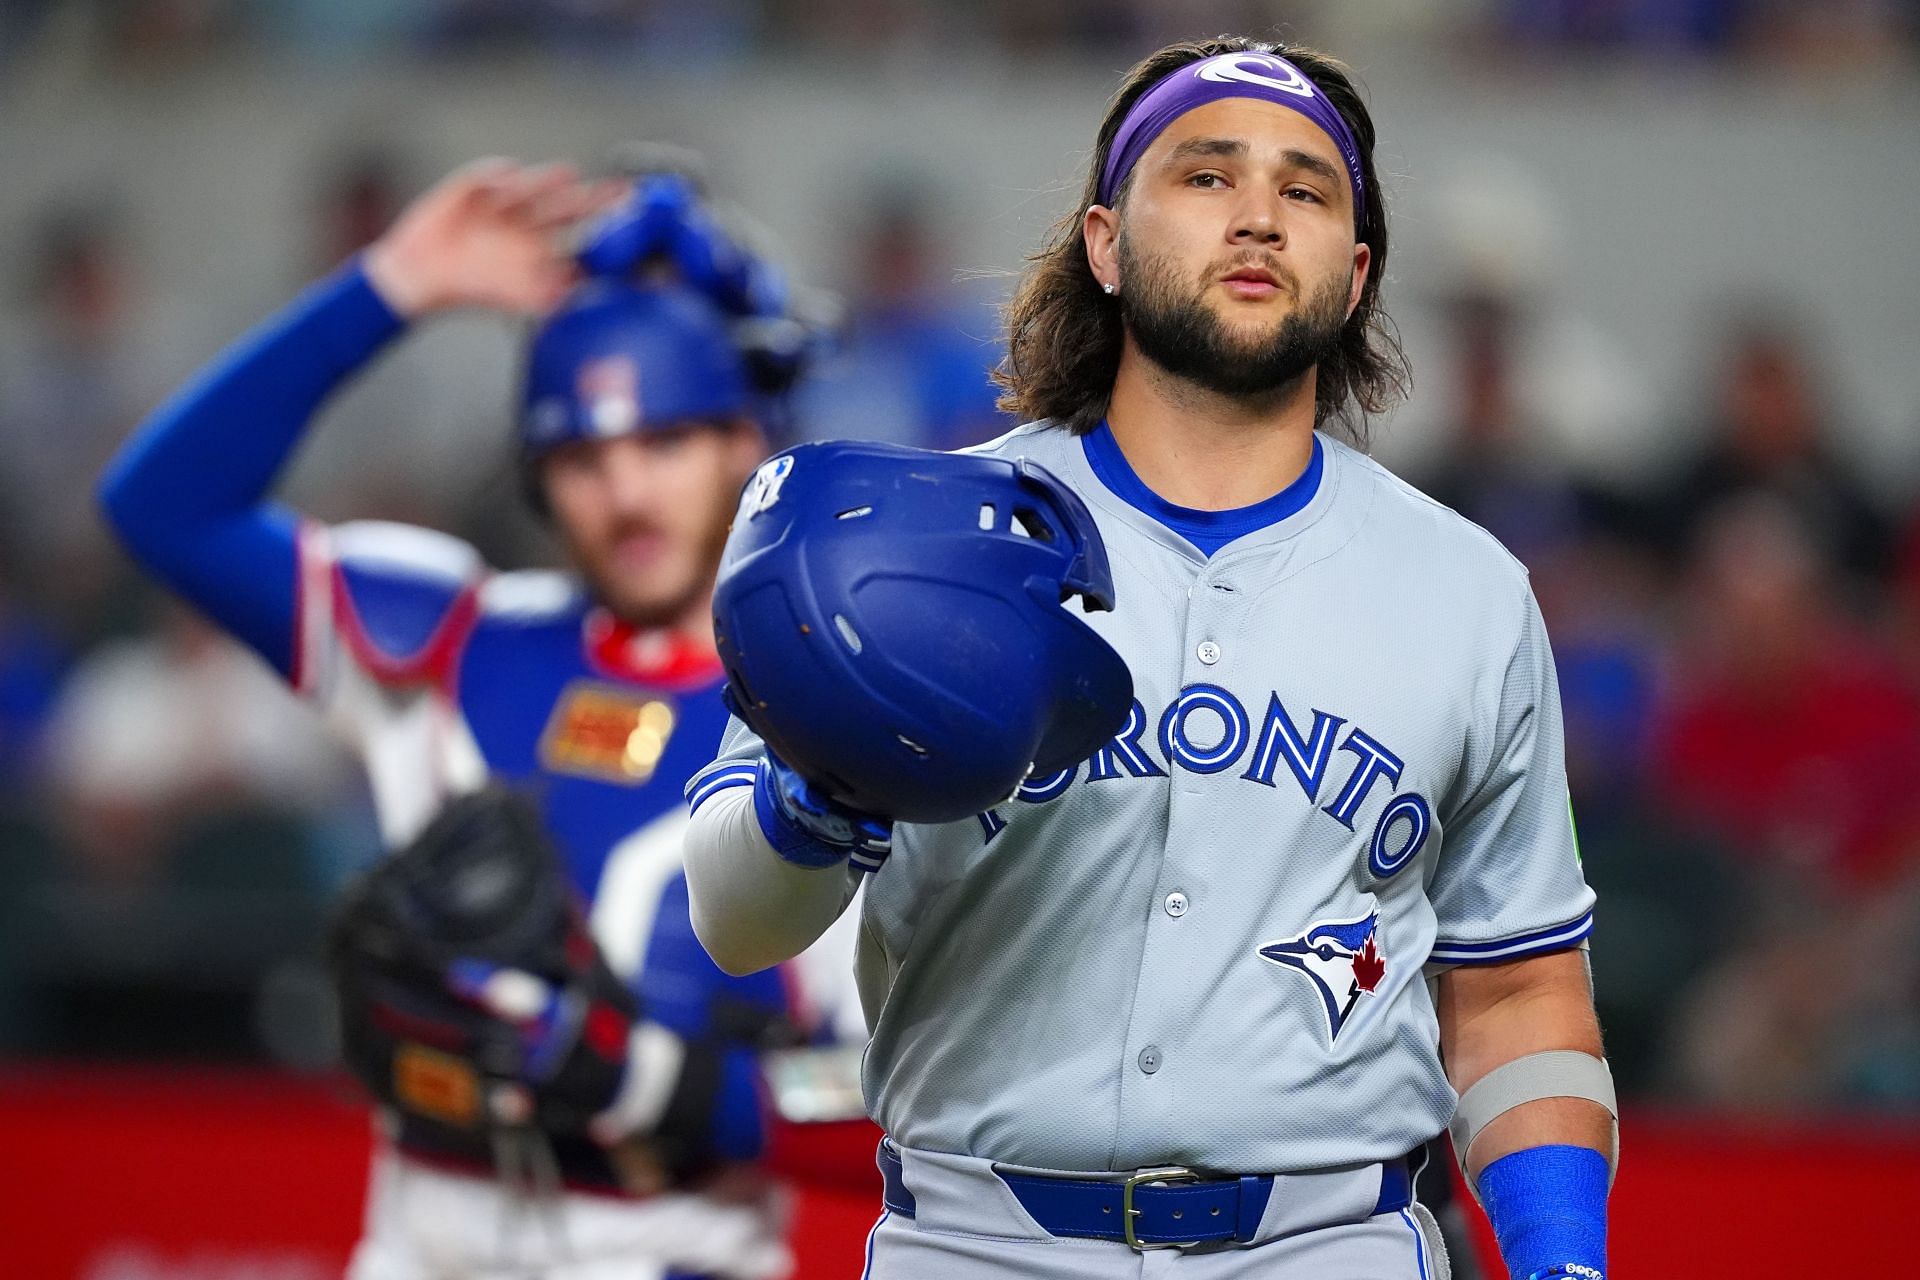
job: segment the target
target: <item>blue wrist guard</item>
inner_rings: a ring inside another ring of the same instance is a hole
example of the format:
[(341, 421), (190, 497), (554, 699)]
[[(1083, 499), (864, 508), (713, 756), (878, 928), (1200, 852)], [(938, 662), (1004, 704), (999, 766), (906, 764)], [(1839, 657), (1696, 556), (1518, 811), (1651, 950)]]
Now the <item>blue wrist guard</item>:
[(770, 752), (759, 767), (753, 790), (755, 814), (763, 833), (781, 859), (806, 868), (826, 868), (848, 859), (856, 869), (871, 873), (882, 865), (891, 849), (892, 821), (841, 807)]
[(1479, 1178), (1478, 1189), (1510, 1273), (1531, 1280), (1604, 1280), (1607, 1199), (1609, 1183), (1608, 1160), (1594, 1149), (1570, 1145), (1550, 1145), (1517, 1151), (1489, 1164)]

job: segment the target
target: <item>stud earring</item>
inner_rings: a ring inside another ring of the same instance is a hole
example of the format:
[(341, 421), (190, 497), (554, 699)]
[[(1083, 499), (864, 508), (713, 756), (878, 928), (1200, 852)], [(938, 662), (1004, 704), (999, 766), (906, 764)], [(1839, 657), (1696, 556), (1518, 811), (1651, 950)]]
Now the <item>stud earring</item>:
[(1102, 285), (1104, 293), (1108, 295), (1112, 295), (1116, 293), (1116, 285), (1110, 281)]

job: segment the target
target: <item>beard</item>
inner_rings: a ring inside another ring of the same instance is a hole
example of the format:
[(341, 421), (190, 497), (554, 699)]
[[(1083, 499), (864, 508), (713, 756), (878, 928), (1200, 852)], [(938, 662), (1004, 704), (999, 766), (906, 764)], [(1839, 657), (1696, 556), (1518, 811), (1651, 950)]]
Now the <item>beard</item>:
[(596, 601), (625, 623), (641, 629), (680, 627), (711, 589), (730, 530), (733, 503), (724, 500), (703, 516), (697, 531), (691, 537), (691, 552), (653, 582), (639, 583), (615, 569), (604, 555), (595, 555), (563, 536), (576, 571), (583, 577)]
[(1352, 277), (1327, 279), (1276, 326), (1251, 331), (1225, 323), (1205, 301), (1205, 292), (1230, 265), (1213, 265), (1197, 287), (1187, 287), (1168, 258), (1137, 253), (1124, 233), (1118, 242), (1118, 260), (1126, 287), (1120, 297), (1122, 319), (1143, 355), (1171, 375), (1212, 392), (1237, 399), (1266, 396), (1295, 384), (1306, 372), (1338, 353)]

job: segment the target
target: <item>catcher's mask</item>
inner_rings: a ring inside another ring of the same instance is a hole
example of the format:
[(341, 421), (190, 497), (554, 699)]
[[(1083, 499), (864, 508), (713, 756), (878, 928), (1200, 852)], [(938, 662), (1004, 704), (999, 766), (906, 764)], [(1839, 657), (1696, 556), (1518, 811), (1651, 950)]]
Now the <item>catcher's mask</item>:
[(1120, 656), (1076, 614), (1113, 609), (1115, 588), (1092, 514), (1073, 492), (1031, 461), (937, 453), (877, 443), (833, 442), (796, 447), (765, 462), (745, 489), (713, 595), (716, 637), (735, 709), (784, 761), (851, 808), (912, 822), (944, 822), (974, 815), (1008, 799), (1021, 781), (1074, 766), (1123, 727), (1133, 695), (1130, 675)]

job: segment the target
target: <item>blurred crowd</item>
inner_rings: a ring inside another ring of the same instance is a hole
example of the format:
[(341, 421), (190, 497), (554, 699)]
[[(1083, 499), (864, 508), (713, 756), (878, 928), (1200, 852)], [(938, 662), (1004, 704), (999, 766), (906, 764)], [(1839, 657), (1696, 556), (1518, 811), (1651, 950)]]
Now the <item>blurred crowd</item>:
[(282, 49), (319, 57), (392, 53), (434, 56), (541, 51), (602, 61), (723, 59), (758, 52), (823, 50), (930, 56), (958, 51), (1036, 54), (1148, 48), (1201, 31), (1346, 28), (1484, 50), (1490, 40), (1511, 50), (1759, 62), (1790, 48), (1802, 65), (1844, 70), (1910, 57), (1920, 18), (1914, 0), (1449, 0), (1381, 0), (1363, 7), (1331, 0), (984, 0), (698, 0), (199, 0), (13, 0), (0, 9), (0, 59), (36, 40), (63, 40), (116, 64), (167, 63), (244, 46)]
[[(1706, 352), (1686, 393), (1644, 411), (1678, 448), (1664, 473), (1630, 479), (1578, 470), (1553, 443), (1551, 381), (1539, 376), (1554, 303), (1512, 283), (1464, 272), (1431, 298), (1412, 356), (1427, 448), (1409, 451), (1408, 478), (1494, 533), (1530, 567), (1560, 662), (1573, 795), (1587, 875), (1601, 894), (1594, 971), (1615, 1074), (1630, 1097), (1779, 1110), (1840, 1106), (1920, 1109), (1920, 498), (1864, 471), (1817, 321), (1774, 296), (1733, 297), (1701, 320)], [(134, 208), (85, 199), (50, 206), (0, 253), (14, 340), (0, 347), (0, 1053), (138, 1055), (327, 1062), (316, 954), (330, 897), (377, 844), (358, 771), (259, 664), (144, 583), (108, 541), (90, 490), (104, 460), (185, 369), (152, 355)], [(950, 448), (1004, 431), (989, 383), (997, 281), (958, 279), (929, 190), (907, 179), (867, 192), (844, 230), (846, 321), (837, 352), (799, 398), (798, 429)], [(324, 26), (338, 39), (455, 45), (534, 41), (602, 47), (610, 33), (655, 47), (690, 38), (685, 6), (639, 0), (412, 0), (408, 3), (44, 2), (0, 6), (0, 55), (75, 28), (119, 53), (276, 38)], [(450, 529), (509, 567), (548, 555), (540, 525), (518, 508), (510, 465), (451, 465), (449, 442), (429, 432), (389, 436), (380, 424), (435, 421), (438, 380), (402, 366), (342, 408), (347, 463), (303, 472), (302, 501), (330, 519), (377, 515)], [(1491, 0), (1462, 10), (1526, 43), (1747, 52), (1791, 34), (1815, 8), (1750, 0)], [(321, 270), (378, 234), (416, 182), (392, 156), (365, 150), (316, 168), (306, 246), (288, 281)], [(1048, 31), (1022, 5), (990, 4), (987, 30), (1010, 45), (1075, 40), (1092, 28), (1136, 49), (1158, 37), (1165, 3), (1046, 7)], [(1914, 35), (1914, 9), (1895, 0), (1817, 5), (1826, 48), (1878, 51)], [(895, 0), (838, 0), (805, 8), (807, 30), (877, 33), (953, 21), (946, 5)], [(770, 0), (701, 5), (700, 40), (772, 41), (797, 28), (800, 8)], [(1272, 7), (1220, 2), (1217, 26)], [(1399, 442), (1391, 419), (1374, 430), (1390, 461)]]
[(1443, 301), (1448, 341), (1425, 359), (1449, 364), (1454, 391), (1442, 455), (1413, 479), (1494, 533), (1529, 567), (1554, 643), (1565, 710), (1570, 781), (1585, 870), (1600, 895), (1594, 974), (1612, 1062), (1624, 1093), (1773, 1109), (1849, 1105), (1920, 1106), (1920, 500), (1888, 507), (1838, 445), (1842, 397), (1818, 367), (1819, 342), (1783, 299), (1749, 299), (1719, 316), (1693, 406), (1664, 425), (1687, 443), (1667, 473), (1631, 488), (1575, 475), (1542, 458), (1523, 387), (1531, 316), (1516, 298), (1469, 290)]

